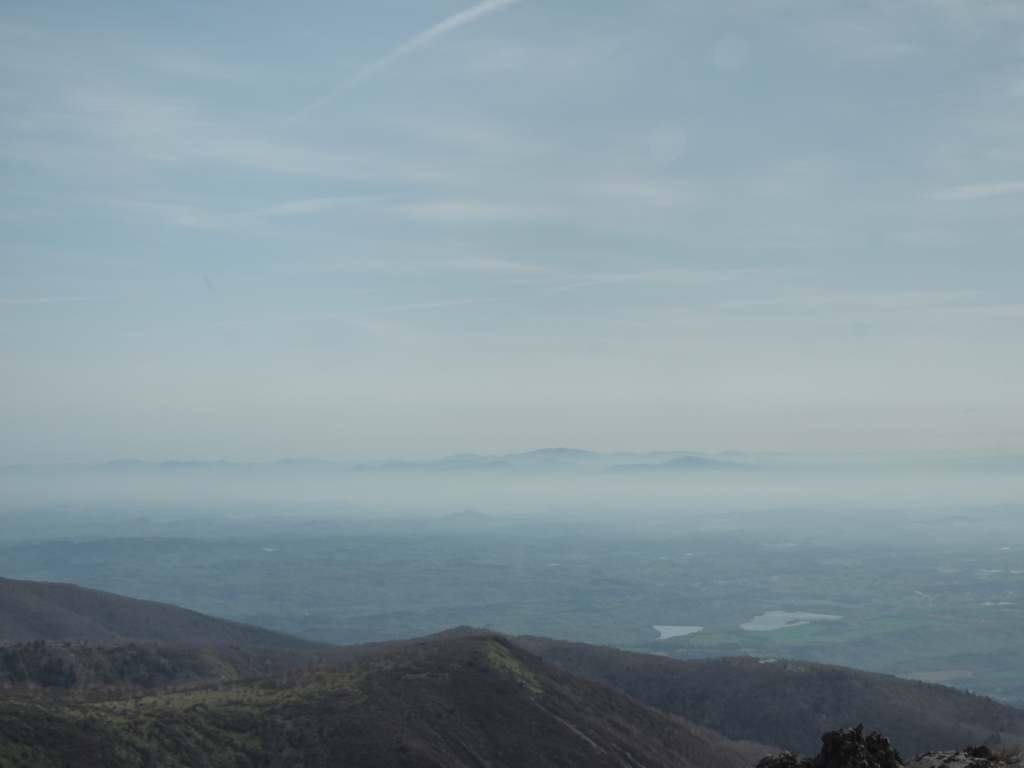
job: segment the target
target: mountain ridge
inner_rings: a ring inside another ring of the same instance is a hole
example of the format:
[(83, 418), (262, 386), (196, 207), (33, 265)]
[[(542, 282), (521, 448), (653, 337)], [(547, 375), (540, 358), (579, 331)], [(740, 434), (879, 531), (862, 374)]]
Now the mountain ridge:
[(573, 673), (612, 685), (648, 705), (678, 715), (736, 741), (753, 741), (804, 754), (816, 753), (821, 732), (858, 723), (887, 735), (901, 752), (911, 754), (938, 749), (960, 749), (966, 744), (1024, 744), (1024, 711), (950, 687), (813, 662), (733, 657), (683, 660), (547, 638), (517, 637), (515, 642)]
[(0, 642), (43, 640), (102, 639), (150, 640), (175, 643), (230, 644), (311, 650), (328, 646), (264, 628), (209, 616), (192, 610), (154, 601), (142, 600), (70, 584), (9, 579), (0, 577)]
[[(0, 685), (23, 684), (70, 688), (94, 685), (158, 686), (218, 677), (244, 677), (329, 658), (351, 660), (432, 644), (486, 637), (499, 638), (572, 674), (612, 687), (640, 702), (728, 740), (809, 754), (815, 751), (821, 731), (860, 722), (889, 735), (901, 751), (910, 755), (928, 749), (959, 749), (968, 743), (996, 745), (1024, 741), (1024, 711), (948, 687), (825, 664), (745, 657), (687, 660), (539, 637), (508, 637), (483, 629), (461, 626), (429, 637), (342, 646), (315, 643), (257, 627), (210, 617), (186, 609), (60, 583), (0, 579), (0, 643)], [(73, 644), (82, 638), (92, 638), (93, 644)]]
[(110, 699), (92, 704), (45, 696), (0, 701), (0, 765), (26, 763), (44, 768), (72, 763), (83, 768), (115, 765), (133, 768), (154, 764), (200, 768), (212, 766), (304, 765), (318, 767), (356, 765), (365, 768), (499, 768), (583, 766), (597, 768), (742, 768), (748, 762), (736, 753), (704, 740), (681, 722), (635, 701), (616, 689), (569, 674), (499, 636), (493, 634), (413, 643), (348, 660), (329, 662), (246, 681), (226, 683), (141, 698)]

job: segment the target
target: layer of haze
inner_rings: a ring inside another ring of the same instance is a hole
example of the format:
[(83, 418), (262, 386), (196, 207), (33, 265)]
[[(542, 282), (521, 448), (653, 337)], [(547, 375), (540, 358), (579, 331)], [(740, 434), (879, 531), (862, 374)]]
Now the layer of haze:
[(1019, 516), (1024, 496), (1024, 453), (942, 452), (883, 454), (811, 455), (730, 453), (714, 457), (685, 454), (603, 454), (557, 449), (502, 456), (460, 455), (437, 461), (361, 463), (290, 460), (268, 463), (118, 461), (100, 465), (10, 466), (0, 468), (0, 540), (109, 535), (250, 536), (280, 529), (341, 522), (382, 524), (387, 534), (423, 533), (409, 522), (431, 520), (472, 526), (484, 523), (524, 525), (536, 533), (548, 526), (575, 526), (584, 521), (589, 535), (605, 529), (629, 535), (675, 534), (703, 517), (740, 512), (743, 527), (770, 525), (784, 537), (822, 535), (848, 540), (851, 533), (831, 530), (829, 521), (849, 517), (858, 536), (885, 541), (915, 521), (974, 515), (984, 507), (998, 516)]
[(103, 462), (118, 458), (271, 461), (284, 457), (431, 458), (462, 452), (497, 454), (564, 444), (594, 450), (795, 451), (1020, 448), (1024, 441), (1024, 10), (1020, 3), (944, 1), (645, 3), (419, 0), (348, 3), (38, 2), (0, 7), (0, 464)]

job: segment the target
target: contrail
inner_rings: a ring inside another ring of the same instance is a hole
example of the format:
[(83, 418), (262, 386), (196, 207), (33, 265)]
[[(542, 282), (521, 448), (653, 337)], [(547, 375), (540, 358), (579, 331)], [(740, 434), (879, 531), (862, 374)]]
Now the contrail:
[(485, 0), (470, 8), (451, 16), (416, 36), (383, 57), (360, 69), (335, 90), (311, 104), (293, 116), (290, 121), (297, 120), (386, 68), (393, 63), (445, 33), (453, 30), (488, 14), (495, 12), (520, 0)]

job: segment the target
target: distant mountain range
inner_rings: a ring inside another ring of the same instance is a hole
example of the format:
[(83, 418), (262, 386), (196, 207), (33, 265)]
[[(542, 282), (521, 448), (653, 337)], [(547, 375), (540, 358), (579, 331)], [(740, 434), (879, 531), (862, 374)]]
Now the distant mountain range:
[(210, 462), (182, 461), (151, 462), (124, 459), (100, 464), (10, 465), (0, 468), (0, 472), (11, 473), (53, 472), (70, 473), (122, 472), (137, 473), (157, 472), (246, 473), (255, 472), (285, 473), (416, 472), (591, 470), (597, 471), (624, 466), (668, 466), (674, 461), (697, 466), (741, 463), (749, 455), (734, 451), (715, 457), (687, 452), (619, 453), (607, 454), (575, 449), (556, 448), (496, 456), (461, 454), (435, 460), (412, 461), (402, 460), (336, 462), (317, 459), (291, 459), (262, 463), (216, 461)]
[(60, 531), (70, 537), (99, 535), (85, 523), (103, 518), (104, 535), (139, 535), (113, 518), (138, 509), (157, 522), (190, 518), (211, 535), (210, 516), (198, 510), (231, 510), (231, 515), (289, 509), (288, 516), (306, 507), (316, 514), (368, 518), (389, 515), (422, 518), (468, 508), (491, 512), (497, 516), (595, 513), (613, 521), (625, 507), (641, 511), (644, 518), (672, 509), (712, 509), (774, 510), (816, 507), (920, 508), (945, 504), (951, 494), (984, 505), (1019, 503), (1024, 496), (1024, 454), (799, 454), (726, 452), (711, 454), (688, 451), (641, 453), (601, 453), (564, 448), (500, 455), (460, 454), (436, 460), (335, 462), (316, 459), (289, 459), (273, 462), (149, 462), (125, 460), (93, 465), (79, 464), (0, 467), (0, 512), (0, 536), (32, 541), (48, 537), (52, 527), (38, 524), (36, 509), (49, 515), (66, 510), (85, 511)]
[(382, 460), (338, 461), (288, 458), (272, 462), (178, 461), (153, 462), (125, 459), (96, 464), (15, 464), (0, 466), (0, 474), (49, 473), (76, 474), (114, 472), (145, 473), (149, 472), (220, 473), (314, 473), (318, 474), (376, 472), (550, 471), (555, 470), (589, 471), (618, 470), (633, 467), (669, 469), (712, 470), (754, 466), (779, 469), (851, 468), (887, 465), (910, 469), (935, 468), (1000, 471), (1024, 469), (1024, 453), (1019, 451), (897, 452), (815, 454), (782, 453), (775, 451), (753, 453), (731, 450), (713, 454), (696, 451), (626, 452), (603, 453), (569, 448), (547, 448), (527, 452), (499, 455), (460, 454), (433, 460)]
[(614, 465), (605, 470), (611, 472), (674, 471), (748, 471), (756, 469), (756, 465), (747, 464), (738, 461), (713, 459), (690, 455), (685, 455), (657, 464), (644, 463), (622, 464)]

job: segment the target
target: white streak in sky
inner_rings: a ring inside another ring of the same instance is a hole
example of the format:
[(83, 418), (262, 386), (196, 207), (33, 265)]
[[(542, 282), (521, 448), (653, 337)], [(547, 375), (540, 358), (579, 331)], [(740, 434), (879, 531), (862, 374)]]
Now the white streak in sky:
[(441, 35), (519, 1), (520, 0), (485, 0), (470, 8), (451, 16), (416, 36), (388, 54), (359, 70), (335, 90), (303, 109), (290, 119), (296, 120), (327, 103), (346, 91), (368, 79), (410, 53), (424, 46)]
[(966, 185), (955, 187), (937, 193), (932, 196), (937, 199), (960, 200), (967, 200), (982, 199), (1024, 193), (1024, 182), (1004, 182), (999, 183)]
[(0, 298), (0, 306), (8, 306), (31, 305), (74, 302), (91, 301), (98, 300), (94, 297), (38, 297), (36, 298)]

